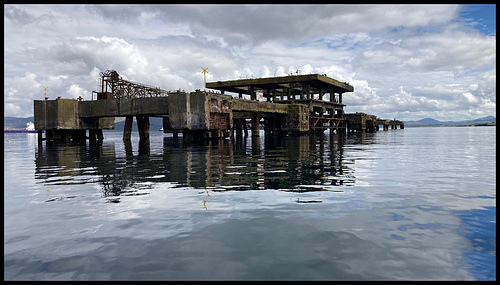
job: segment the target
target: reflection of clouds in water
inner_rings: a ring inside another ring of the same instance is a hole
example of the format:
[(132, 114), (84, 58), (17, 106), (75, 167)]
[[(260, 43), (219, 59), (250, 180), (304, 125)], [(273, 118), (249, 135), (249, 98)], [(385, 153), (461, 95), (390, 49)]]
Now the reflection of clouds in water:
[[(56, 279), (65, 273), (72, 272), (71, 278), (93, 280), (101, 278), (119, 280), (310, 280), (391, 280), (400, 279), (409, 280), (470, 279), (466, 272), (448, 265), (456, 262), (448, 251), (437, 248), (423, 250), (419, 247), (395, 246), (373, 241), (357, 233), (344, 230), (325, 231), (311, 225), (294, 223), (287, 219), (275, 218), (280, 213), (273, 211), (248, 213), (245, 219), (227, 219), (204, 226), (195, 231), (182, 233), (164, 238), (149, 239), (146, 243), (141, 238), (127, 237), (116, 238), (112, 237), (93, 238), (90, 243), (102, 246), (90, 249), (83, 255), (64, 256), (55, 257), (46, 251), (38, 254), (38, 261), (29, 260), (24, 257), (17, 257), (29, 267), (45, 267), (46, 276)], [(120, 251), (121, 258), (115, 259), (116, 251)], [(61, 241), (63, 247), (68, 241)]]
[[(447, 173), (432, 152), (421, 154), (428, 146), (419, 136), (434, 135), (435, 130), (406, 129), (404, 138), (392, 136), (397, 132), (381, 132), (344, 146), (325, 144), (322, 151), (307, 137), (290, 139), (287, 143), (267, 142), (260, 138), (259, 152), (253, 152), (251, 141), (245, 144), (188, 145), (179, 140), (177, 146), (170, 139), (152, 137), (148, 155), (140, 155), (134, 142), (132, 152), (127, 154), (122, 151), (121, 134), (98, 148), (73, 146), (56, 148), (44, 145), (36, 154), (35, 189), (29, 194), (43, 217), (55, 218), (56, 222), (44, 223), (38, 231), (61, 233), (61, 228), (74, 234), (71, 241), (64, 236), (43, 241), (43, 245), (72, 250), (55, 254), (35, 245), (29, 247), (39, 261), (28, 260), (12, 246), (19, 244), (35, 244), (45, 236), (16, 239), (15, 234), (8, 234), (7, 264), (27, 264), (25, 272), (44, 270), (41, 274), (52, 277), (71, 276), (82, 279), (103, 277), (121, 279), (192, 278), (365, 279), (465, 280), (472, 278), (490, 277), (494, 269), (489, 267), (496, 252), (495, 239), (491, 237), (494, 215), (459, 214), (465, 211), (495, 206), (493, 166), (489, 157), (480, 152), (481, 145), (468, 150), (463, 159), (455, 152), (447, 153), (458, 161), (451, 166), (457, 167), (470, 159), (469, 154), (481, 156), (482, 164), (475, 163)], [(117, 186), (116, 195), (105, 195), (104, 177)], [(61, 197), (75, 197), (70, 199), (55, 199), (48, 204), (42, 201)], [(96, 262), (98, 266), (84, 265), (86, 261)], [(117, 203), (105, 203), (111, 199), (117, 199)], [(5, 276), (15, 276), (13, 269)], [(80, 245), (88, 250), (76, 251)], [(485, 173), (489, 178), (478, 181)], [(16, 275), (24, 278), (32, 273)], [(460, 176), (460, 183), (451, 181)], [(21, 237), (28, 232), (16, 232)], [(461, 133), (466, 129), (454, 128)], [(49, 208), (58, 212), (59, 218)]]

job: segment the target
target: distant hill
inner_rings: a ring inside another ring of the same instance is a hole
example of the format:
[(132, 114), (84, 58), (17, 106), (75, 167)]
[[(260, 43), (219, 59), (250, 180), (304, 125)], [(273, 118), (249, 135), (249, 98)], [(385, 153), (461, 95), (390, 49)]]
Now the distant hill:
[(496, 125), (496, 117), (490, 116), (485, 117), (473, 120), (457, 121), (442, 121), (436, 120), (432, 118), (426, 118), (416, 121), (405, 121), (405, 127), (429, 126), (461, 126), (478, 125), (476, 126), (483, 125)]
[(472, 121), (476, 122), (496, 122), (496, 117), (491, 116), (487, 116), (487, 117), (480, 118)]
[(29, 122), (34, 122), (34, 117), (23, 118), (13, 117), (4, 117), (4, 129), (10, 128), (8, 129), (21, 128), (26, 128), (26, 124)]
[(443, 123), (439, 121), (432, 118), (426, 118), (416, 121), (418, 123), (424, 125), (438, 125)]

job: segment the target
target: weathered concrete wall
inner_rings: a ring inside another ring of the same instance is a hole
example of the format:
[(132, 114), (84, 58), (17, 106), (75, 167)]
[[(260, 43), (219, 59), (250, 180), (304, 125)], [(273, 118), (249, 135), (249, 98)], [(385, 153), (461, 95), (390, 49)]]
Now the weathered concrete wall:
[(115, 117), (104, 117), (102, 118), (80, 118), (80, 128), (83, 129), (114, 129), (115, 125)]
[(245, 111), (246, 112), (272, 113), (278, 113), (285, 114), (289, 111), (286, 104), (279, 104), (268, 102), (264, 102), (248, 100), (241, 99), (237, 98), (232, 98), (232, 108), (233, 112)]
[(288, 110), (287, 114), (285, 118), (282, 122), (281, 130), (287, 132), (305, 132), (309, 131), (309, 106), (301, 104), (289, 104), (291, 105), (286, 105)]
[(348, 131), (364, 131), (373, 132), (377, 130), (377, 118), (375, 115), (371, 115), (359, 112), (356, 113), (346, 114), (345, 113), (345, 117), (347, 122), (347, 127)]
[(191, 125), (191, 116), (189, 94), (184, 92), (178, 92), (174, 93), (169, 93), (169, 109), (168, 107), (169, 118), (167, 119), (168, 123), (166, 126), (165, 122), (164, 118), (164, 129), (167, 130), (167, 129), (180, 130), (189, 129)]
[(113, 116), (119, 113), (119, 106), (117, 100), (98, 100), (94, 101), (83, 101), (79, 102), (79, 112), (80, 116), (85, 118), (96, 117), (104, 117)]
[(233, 120), (232, 103), (233, 97), (229, 95), (225, 95), (216, 93), (207, 93), (208, 97), (207, 97), (208, 123), (208, 128), (211, 130), (228, 130), (232, 128), (233, 124)]
[(189, 128), (191, 130), (209, 130), (209, 119), (208, 104), (207, 99), (208, 101), (208, 95), (204, 92), (199, 91), (195, 92), (190, 92), (190, 102), (191, 124)]
[(164, 130), (189, 130), (193, 131), (214, 130), (226, 130), (232, 128), (232, 96), (202, 91), (197, 91), (189, 93), (181, 92), (170, 93), (169, 112), (169, 117), (164, 119)]
[(111, 117), (135, 115), (139, 114), (152, 116), (157, 115), (164, 115), (168, 114), (169, 108), (169, 97), (152, 97), (148, 98), (124, 98), (108, 100), (83, 101), (79, 102), (79, 113), (80, 117)]
[(55, 100), (34, 100), (34, 112), (35, 130), (74, 130), (97, 129), (114, 129), (114, 117), (104, 118), (80, 118), (80, 112), (82, 109), (80, 105), (83, 102), (72, 99), (59, 99)]
[(78, 101), (71, 99), (60, 99), (56, 100), (34, 100), (34, 113), (35, 115), (34, 119), (35, 129), (39, 130), (48, 129), (79, 129), (78, 104), (77, 106)]

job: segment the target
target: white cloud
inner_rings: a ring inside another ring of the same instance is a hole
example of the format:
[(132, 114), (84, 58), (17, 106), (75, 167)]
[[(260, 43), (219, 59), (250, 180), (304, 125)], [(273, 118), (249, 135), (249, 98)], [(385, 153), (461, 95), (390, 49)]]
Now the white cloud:
[(84, 89), (83, 89), (77, 84), (73, 84), (68, 88), (67, 92), (70, 96), (68, 97), (77, 99), (75, 98), (81, 97), (83, 98), (84, 93)]
[(99, 72), (114, 68), (123, 78), (168, 90), (181, 89), (190, 91), (204, 87), (201, 67), (208, 67), (207, 81), (228, 80), (251, 77), (283, 76), (298, 71), (302, 74), (319, 73), (352, 84), (356, 90), (352, 93), (344, 93), (344, 101), (348, 112), (362, 111), (388, 117), (399, 116), (406, 120), (434, 116), (448, 117), (455, 119), (474, 114), (495, 115), (496, 99), (496, 36), (485, 35), (462, 24), (457, 17), (462, 6), (456, 5), (4, 5), (4, 103), (20, 114), (32, 115), (32, 99), (44, 97), (42, 86), (49, 86), (49, 96), (76, 97), (90, 98), (92, 91), (97, 89)]
[(25, 115), (22, 111), (20, 106), (18, 104), (12, 103), (6, 103), (4, 107), (4, 116), (17, 117), (24, 117)]
[(463, 95), (467, 101), (467, 102), (472, 103), (477, 103), (478, 101), (478, 100), (474, 95), (469, 92), (465, 92), (464, 94), (463, 92)]

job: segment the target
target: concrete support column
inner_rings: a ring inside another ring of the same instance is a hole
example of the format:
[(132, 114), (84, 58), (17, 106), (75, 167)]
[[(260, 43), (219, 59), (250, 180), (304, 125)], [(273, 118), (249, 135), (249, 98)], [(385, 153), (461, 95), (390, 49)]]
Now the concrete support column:
[(252, 113), (252, 136), (259, 136), (259, 114), (257, 113)]
[(248, 137), (248, 128), (246, 119), (241, 119), (241, 123), (243, 124), (244, 136), (247, 137)]
[(100, 142), (104, 141), (103, 140), (103, 134), (102, 129), (89, 129), (89, 141), (95, 141), (96, 139)]
[(293, 99), (291, 97), (291, 88), (286, 88), (287, 95), (287, 99), (289, 100)]
[(235, 133), (236, 131), (236, 137), (241, 137), (242, 135), (242, 126), (243, 128), (241, 121), (241, 119), (235, 119), (233, 122)]
[(131, 139), (132, 126), (133, 120), (133, 116), (126, 116), (124, 127), (123, 138), (124, 141), (127, 141)]
[(104, 138), (103, 135), (103, 130), (101, 129), (97, 129), (96, 132), (97, 140), (101, 142), (102, 142)]
[(149, 139), (149, 116), (143, 115), (145, 116), (139, 115), (137, 117), (136, 115), (138, 129), (140, 140)]
[(253, 100), (257, 100), (255, 90), (254, 92), (254, 87), (252, 86), (250, 86), (250, 91), (249, 89), (250, 93), (250, 99)]

